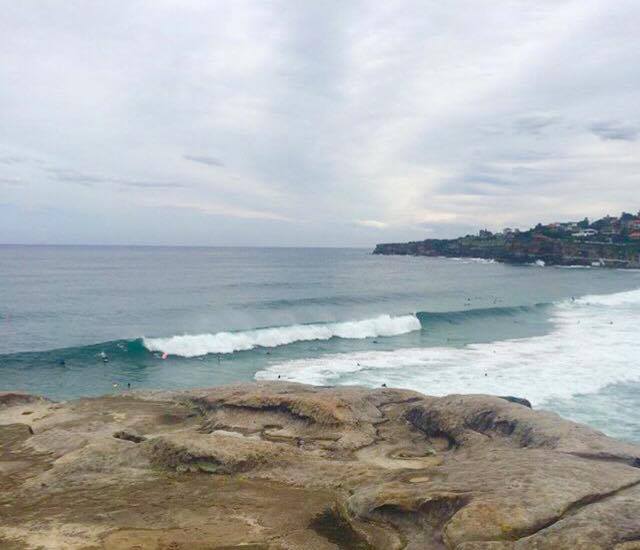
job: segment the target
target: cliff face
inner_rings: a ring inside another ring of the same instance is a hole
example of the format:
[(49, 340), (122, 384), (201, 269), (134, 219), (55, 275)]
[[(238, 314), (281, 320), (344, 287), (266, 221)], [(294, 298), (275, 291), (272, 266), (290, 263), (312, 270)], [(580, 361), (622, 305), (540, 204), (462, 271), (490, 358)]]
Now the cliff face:
[(520, 550), (605, 549), (640, 549), (640, 449), (561, 418), (502, 398), (476, 395), (435, 398), (402, 389), (324, 388), (273, 382), (179, 392), (146, 392), (54, 403), (31, 396), (0, 393), (0, 543), (2, 549), (181, 549), (327, 550), (508, 549)]
[(597, 262), (606, 267), (640, 268), (640, 243), (618, 244), (550, 238), (542, 235), (513, 236), (512, 237), (495, 236), (490, 238), (466, 237), (455, 239), (431, 239), (406, 243), (378, 244), (373, 254), (460, 257), (472, 257), (489, 259), (509, 263), (531, 263), (542, 260), (548, 265), (591, 265)]

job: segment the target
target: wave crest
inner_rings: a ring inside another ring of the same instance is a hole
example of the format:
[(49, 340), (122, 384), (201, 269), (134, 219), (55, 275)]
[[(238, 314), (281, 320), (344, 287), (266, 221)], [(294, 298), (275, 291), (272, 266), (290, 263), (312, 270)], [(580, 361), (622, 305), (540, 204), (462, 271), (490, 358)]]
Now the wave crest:
[(258, 347), (276, 347), (300, 341), (327, 340), (334, 337), (348, 339), (359, 339), (395, 336), (419, 330), (421, 326), (419, 319), (414, 315), (405, 315), (399, 316), (381, 315), (374, 318), (355, 321), (321, 324), (295, 325), (235, 332), (221, 332), (213, 334), (185, 335), (162, 338), (143, 338), (144, 346), (150, 351), (156, 351), (184, 357), (195, 357), (209, 354), (226, 353), (249, 350)]

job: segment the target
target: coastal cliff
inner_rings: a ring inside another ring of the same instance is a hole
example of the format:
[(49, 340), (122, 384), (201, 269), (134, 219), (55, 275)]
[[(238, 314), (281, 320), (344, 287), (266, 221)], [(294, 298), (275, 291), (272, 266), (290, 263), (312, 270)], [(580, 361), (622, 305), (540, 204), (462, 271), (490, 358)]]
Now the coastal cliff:
[(500, 262), (520, 264), (543, 262), (547, 265), (596, 265), (604, 267), (625, 268), (640, 268), (640, 243), (617, 243), (588, 240), (582, 241), (569, 238), (556, 238), (537, 233), (527, 232), (513, 235), (493, 234), (486, 236), (468, 236), (455, 239), (430, 239), (405, 243), (378, 244), (372, 253), (387, 255), (406, 255), (444, 257), (470, 257), (496, 260)]
[(21, 393), (0, 393), (0, 546), (4, 549), (272, 549), (415, 550), (424, 548), (469, 550), (522, 549), (640, 549), (640, 448), (617, 441), (551, 413), (531, 410), (525, 400), (478, 395), (455, 395), (438, 398), (404, 390), (349, 387), (328, 388), (273, 382), (179, 392), (137, 392), (57, 403)]

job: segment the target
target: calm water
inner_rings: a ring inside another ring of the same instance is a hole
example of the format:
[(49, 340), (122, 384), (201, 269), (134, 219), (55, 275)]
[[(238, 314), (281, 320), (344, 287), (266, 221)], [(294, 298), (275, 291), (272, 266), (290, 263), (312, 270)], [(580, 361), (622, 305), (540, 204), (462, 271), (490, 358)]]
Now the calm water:
[(640, 420), (635, 413), (640, 405), (640, 337), (640, 272), (606, 270), (520, 267), (468, 260), (372, 256), (369, 250), (339, 249), (274, 249), (74, 247), (36, 247), (0, 246), (0, 388), (26, 390), (59, 399), (119, 391), (112, 384), (137, 388), (185, 388), (259, 379), (284, 379), (317, 384), (397, 385), (435, 395), (461, 391), (527, 396), (537, 407), (546, 407), (625, 439), (640, 441)]

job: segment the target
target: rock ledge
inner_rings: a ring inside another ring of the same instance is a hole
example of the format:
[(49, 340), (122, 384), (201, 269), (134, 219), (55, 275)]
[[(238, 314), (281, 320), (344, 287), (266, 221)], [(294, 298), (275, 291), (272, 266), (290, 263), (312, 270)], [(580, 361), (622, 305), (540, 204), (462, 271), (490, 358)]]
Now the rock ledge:
[(600, 433), (547, 412), (532, 410), (517, 399), (477, 395), (454, 395), (437, 398), (403, 390), (348, 387), (326, 388), (272, 382), (179, 392), (142, 392), (57, 403), (24, 394), (0, 393), (0, 547), (4, 549), (48, 548), (71, 549), (335, 549), (354, 550), (377, 549), (595, 549), (640, 550), (640, 448), (611, 439)]

